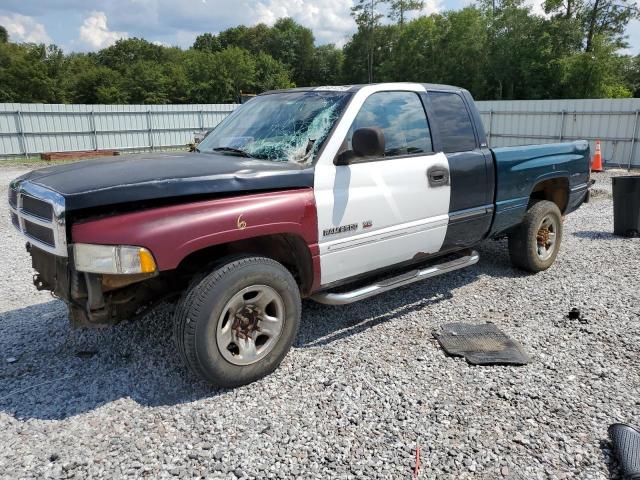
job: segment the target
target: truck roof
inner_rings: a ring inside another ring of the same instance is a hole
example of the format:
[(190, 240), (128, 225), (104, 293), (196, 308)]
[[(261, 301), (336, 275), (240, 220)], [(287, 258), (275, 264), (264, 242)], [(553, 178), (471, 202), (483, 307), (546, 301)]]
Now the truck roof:
[(423, 85), (428, 90), (438, 90), (461, 91), (466, 90), (462, 88), (450, 85), (415, 82), (379, 82), (381, 83), (348, 85), (328, 86), (330, 85), (320, 86), (299, 87), (293, 88), (272, 90), (264, 92), (259, 95), (266, 95), (275, 93), (294, 92), (319, 91), (334, 91), (355, 92), (364, 87), (371, 85), (404, 84), (402, 83), (415, 84), (417, 83)]

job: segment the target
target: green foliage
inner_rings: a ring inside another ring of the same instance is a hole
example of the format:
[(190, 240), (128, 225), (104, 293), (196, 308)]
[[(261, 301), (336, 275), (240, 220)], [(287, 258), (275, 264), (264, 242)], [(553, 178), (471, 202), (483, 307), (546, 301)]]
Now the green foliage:
[(222, 48), (221, 43), (218, 37), (210, 33), (204, 33), (204, 34), (197, 36), (193, 46), (194, 49), (201, 51), (212, 53), (220, 51)]
[(596, 36), (593, 40), (593, 45), (591, 51), (580, 52), (562, 60), (563, 74), (561, 82), (565, 98), (623, 98), (632, 96), (631, 85), (625, 85), (624, 66), (627, 60), (623, 57), (618, 57), (612, 54), (615, 47), (600, 36)]
[(424, 7), (424, 0), (391, 0), (389, 3), (389, 12), (388, 16), (393, 20), (397, 21), (400, 26), (404, 25), (405, 20), (407, 12), (413, 11), (420, 10)]
[[(422, 0), (355, 0), (352, 13), (358, 29), (342, 49), (329, 45), (315, 46), (312, 31), (289, 18), (280, 19), (273, 26), (261, 25), (232, 27), (217, 34), (205, 33), (198, 36), (191, 49), (161, 46), (139, 38), (124, 39), (98, 52), (64, 54), (57, 46), (10, 43), (5, 28), (0, 27), (0, 102), (56, 102), (124, 104), (209, 103), (236, 102), (241, 94), (296, 86), (365, 83), (369, 81), (410, 81), (454, 84), (469, 89), (477, 99), (523, 99), (616, 97), (640, 96), (640, 58), (616, 53), (625, 45), (624, 32), (629, 21), (639, 15), (636, 5), (628, 0), (545, 0), (546, 17), (534, 15), (524, 0), (478, 0), (478, 5), (407, 20), (406, 12), (422, 8)], [(396, 22), (389, 24), (381, 22), (385, 14)]]
[(631, 92), (633, 97), (640, 97), (640, 55), (633, 57), (623, 57), (623, 63), (624, 71), (623, 73), (625, 82), (624, 82)]

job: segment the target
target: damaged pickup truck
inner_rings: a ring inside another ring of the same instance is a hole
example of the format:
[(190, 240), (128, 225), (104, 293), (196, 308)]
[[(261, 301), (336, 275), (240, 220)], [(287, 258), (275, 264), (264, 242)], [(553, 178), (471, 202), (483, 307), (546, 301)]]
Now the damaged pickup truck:
[(510, 256), (514, 266), (534, 273), (551, 267), (562, 240), (562, 219), (588, 199), (590, 181), (588, 142), (489, 149), (480, 116), (468, 91), (450, 86), (410, 83), (391, 83), (360, 86), (302, 88), (264, 93), (235, 110), (205, 138), (194, 153), (133, 155), (54, 166), (26, 174), (10, 183), (9, 200), (13, 224), (24, 235), (32, 258), (36, 288), (49, 290), (67, 303), (73, 326), (102, 326), (138, 316), (161, 299), (178, 298), (173, 328), (178, 352), (196, 375), (219, 386), (236, 386), (257, 380), (275, 369), (292, 345), (300, 322), (302, 297), (333, 305), (345, 304), (476, 263), (479, 255), (471, 248), (483, 239), (507, 236)]

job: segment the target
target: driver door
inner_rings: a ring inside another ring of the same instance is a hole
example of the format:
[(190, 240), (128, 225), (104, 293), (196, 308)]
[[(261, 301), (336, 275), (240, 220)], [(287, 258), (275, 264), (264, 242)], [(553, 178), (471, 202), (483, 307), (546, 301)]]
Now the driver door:
[[(417, 84), (410, 90), (384, 90), (379, 86), (367, 86), (358, 91), (336, 129), (328, 147), (316, 166), (315, 189), (318, 218), (321, 271), (321, 285), (326, 286), (370, 272), (438, 252), (441, 248), (447, 231), (450, 191), (447, 157), (441, 152), (434, 152), (428, 120), (421, 96), (425, 88)], [(356, 130), (365, 127), (377, 127), (384, 133), (384, 154), (364, 156), (354, 152), (351, 141)], [(337, 157), (348, 158), (348, 164), (335, 165)]]

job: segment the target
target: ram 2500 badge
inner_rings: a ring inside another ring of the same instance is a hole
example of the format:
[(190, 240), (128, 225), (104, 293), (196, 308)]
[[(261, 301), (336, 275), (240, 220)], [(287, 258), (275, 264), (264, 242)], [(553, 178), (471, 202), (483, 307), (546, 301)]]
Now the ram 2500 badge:
[(108, 325), (137, 315), (161, 299), (180, 295), (175, 311), (174, 330), (177, 349), (187, 365), (201, 378), (224, 387), (252, 382), (275, 369), (289, 350), (298, 329), (303, 296), (328, 304), (347, 304), (429, 277), (473, 265), (479, 258), (472, 246), (485, 239), (506, 236), (513, 265), (534, 273), (551, 267), (562, 240), (562, 216), (573, 212), (588, 198), (590, 179), (588, 142), (582, 141), (558, 144), (489, 149), (481, 120), (470, 93), (457, 87), (412, 83), (391, 83), (360, 86), (302, 88), (264, 93), (235, 110), (203, 140), (194, 153), (133, 155), (50, 167), (26, 174), (11, 183), (9, 197), (13, 223), (25, 236), (36, 272), (35, 286), (52, 292), (67, 303), (74, 326)]

